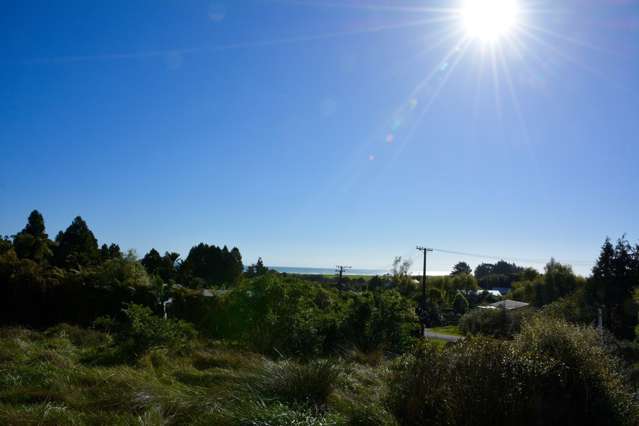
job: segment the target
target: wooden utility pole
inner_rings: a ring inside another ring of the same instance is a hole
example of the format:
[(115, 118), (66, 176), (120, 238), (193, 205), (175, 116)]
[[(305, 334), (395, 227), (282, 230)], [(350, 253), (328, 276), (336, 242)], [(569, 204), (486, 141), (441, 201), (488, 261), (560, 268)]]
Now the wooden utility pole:
[(338, 287), (341, 288), (342, 286), (342, 282), (343, 274), (346, 269), (350, 269), (352, 268), (351, 266), (341, 265), (337, 265), (336, 268), (337, 268), (336, 271), (338, 274)]
[[(426, 276), (427, 264), (427, 253), (433, 251), (433, 249), (420, 246), (417, 246), (417, 250), (422, 251), (423, 253), (423, 263), (422, 286), (422, 293), (421, 310), (421, 314), (424, 315), (426, 308), (426, 280), (427, 274)], [(421, 327), (422, 331), (422, 337), (425, 331), (425, 326), (424, 322), (422, 318), (420, 318)]]

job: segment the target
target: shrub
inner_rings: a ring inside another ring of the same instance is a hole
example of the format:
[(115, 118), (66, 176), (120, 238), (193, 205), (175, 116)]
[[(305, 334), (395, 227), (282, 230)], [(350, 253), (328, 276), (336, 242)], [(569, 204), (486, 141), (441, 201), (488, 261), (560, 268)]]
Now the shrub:
[(639, 417), (637, 403), (622, 375), (620, 361), (612, 355), (608, 347), (602, 344), (600, 336), (594, 328), (574, 325), (551, 318), (536, 316), (523, 326), (520, 334), (516, 336), (512, 345), (516, 352), (527, 354), (533, 353), (550, 360), (556, 360), (561, 363), (561, 374), (553, 375), (544, 392), (547, 409), (564, 423), (572, 422), (578, 424), (637, 424)]
[(132, 356), (137, 356), (154, 347), (165, 347), (179, 351), (186, 349), (196, 334), (192, 325), (184, 321), (171, 319), (165, 320), (157, 316), (148, 308), (140, 305), (130, 304), (123, 311), (126, 319), (117, 325), (114, 341), (123, 352)]
[(400, 357), (395, 363), (391, 373), (387, 403), (389, 409), (402, 425), (443, 424), (452, 419), (454, 408), (451, 404), (450, 396), (451, 392), (448, 388), (448, 377), (445, 361), (436, 345), (429, 342), (422, 342), (413, 353)]
[(381, 349), (400, 353), (412, 344), (412, 336), (417, 327), (413, 303), (393, 290), (354, 292), (340, 292), (294, 278), (283, 278), (271, 273), (245, 282), (232, 290), (224, 300), (219, 321), (222, 336), (242, 341), (261, 353), (302, 357), (306, 358), (330, 353), (354, 346), (366, 351)]
[(454, 300), (453, 301), (453, 311), (459, 315), (463, 315), (468, 311), (469, 307), (469, 303), (462, 293), (458, 292), (455, 296)]
[(525, 425), (558, 424), (629, 425), (639, 422), (638, 407), (631, 390), (617, 371), (619, 363), (600, 342), (595, 330), (576, 326), (554, 319), (536, 317), (524, 325), (520, 334), (512, 341), (500, 341), (487, 338), (469, 338), (457, 344), (447, 346), (441, 353), (431, 346), (421, 346), (412, 354), (403, 357), (394, 365), (387, 401), (389, 407), (401, 424), (466, 425)]
[(484, 309), (479, 308), (469, 311), (460, 318), (459, 325), (460, 330), (465, 334), (470, 335), (481, 335), (497, 337), (511, 337), (519, 331), (523, 319), (531, 313), (526, 309), (522, 309), (510, 311), (503, 309)]

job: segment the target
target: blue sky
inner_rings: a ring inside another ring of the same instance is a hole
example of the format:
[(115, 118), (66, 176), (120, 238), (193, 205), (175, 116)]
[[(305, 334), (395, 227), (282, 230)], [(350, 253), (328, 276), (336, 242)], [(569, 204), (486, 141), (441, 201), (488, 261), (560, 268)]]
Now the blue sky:
[[(0, 25), (0, 234), (12, 234), (22, 228), (30, 210), (37, 208), (44, 214), (50, 236), (67, 226), (75, 215), (83, 216), (101, 242), (114, 241), (143, 255), (150, 247), (184, 253), (198, 241), (240, 247), (247, 264), (261, 256), (271, 265), (332, 267), (336, 263), (384, 269), (398, 255), (420, 262), (415, 245), (534, 261), (555, 256), (586, 275), (605, 236), (637, 238), (639, 131), (639, 0), (521, 1), (520, 26), (494, 44), (466, 37), (458, 17), (448, 9), (460, 7), (458, 2), (418, 1), (269, 1), (265, 0), (197, 1), (57, 2), (53, 1), (4, 1)], [(476, 265), (482, 258), (434, 252), (429, 264), (434, 271), (445, 271), (459, 259)]]

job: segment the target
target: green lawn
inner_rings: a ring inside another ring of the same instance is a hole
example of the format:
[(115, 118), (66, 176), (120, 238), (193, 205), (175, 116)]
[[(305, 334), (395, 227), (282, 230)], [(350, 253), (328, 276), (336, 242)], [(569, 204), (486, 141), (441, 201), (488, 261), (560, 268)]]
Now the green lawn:
[(459, 336), (463, 336), (463, 334), (456, 325), (447, 325), (449, 326), (436, 327), (430, 328), (428, 329), (434, 332), (443, 334)]

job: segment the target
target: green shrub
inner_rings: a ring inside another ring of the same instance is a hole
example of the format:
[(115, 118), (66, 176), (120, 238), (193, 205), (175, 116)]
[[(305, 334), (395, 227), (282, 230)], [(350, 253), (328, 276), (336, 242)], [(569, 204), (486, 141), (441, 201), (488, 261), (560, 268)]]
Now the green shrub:
[(534, 354), (545, 359), (558, 361), (561, 365), (561, 374), (551, 376), (550, 381), (544, 390), (545, 399), (549, 411), (556, 413), (557, 418), (580, 424), (603, 424), (618, 425), (639, 423), (639, 408), (630, 388), (621, 373), (623, 369), (618, 359), (612, 355), (611, 349), (601, 343), (601, 338), (594, 328), (574, 325), (539, 315), (534, 317), (523, 326), (520, 334), (516, 336), (512, 344), (514, 351), (524, 354)]
[(255, 350), (265, 354), (293, 356), (305, 358), (332, 353), (354, 346), (365, 351), (380, 349), (395, 352), (402, 352), (411, 345), (417, 326), (413, 303), (394, 290), (354, 292), (341, 292), (295, 278), (285, 278), (271, 273), (245, 282), (230, 291), (223, 303), (218, 323), (223, 331), (221, 335), (227, 338), (242, 341)]
[(523, 309), (509, 311), (504, 309), (486, 309), (478, 308), (470, 311), (463, 315), (459, 321), (459, 327), (462, 332), (467, 335), (481, 335), (497, 337), (511, 337), (518, 332), (521, 326), (522, 322), (531, 312), (525, 308)]
[(395, 362), (390, 379), (387, 403), (389, 409), (401, 425), (418, 425), (427, 424), (439, 425), (451, 420), (455, 408), (450, 398), (451, 394), (448, 384), (447, 366), (440, 350), (433, 344), (429, 342), (421, 342), (412, 354), (408, 354), (401, 357)]
[(141, 305), (130, 304), (123, 311), (126, 319), (117, 326), (114, 340), (118, 347), (125, 353), (132, 356), (137, 356), (154, 347), (166, 347), (173, 350), (180, 351), (187, 349), (196, 333), (192, 325), (184, 321), (171, 319), (166, 320), (154, 315), (150, 309)]
[(453, 311), (459, 315), (462, 315), (466, 313), (469, 309), (469, 303), (465, 296), (462, 293), (458, 292), (455, 296), (453, 300)]
[(387, 401), (390, 409), (402, 425), (428, 424), (437, 425), (528, 425), (553, 424), (632, 425), (639, 423), (639, 411), (631, 390), (618, 372), (618, 362), (600, 342), (595, 330), (576, 326), (554, 319), (535, 317), (524, 325), (520, 334), (512, 341), (500, 341), (487, 338), (469, 338), (457, 344), (448, 346), (441, 352), (428, 345), (419, 347), (414, 354), (406, 355), (396, 362), (391, 377)]

